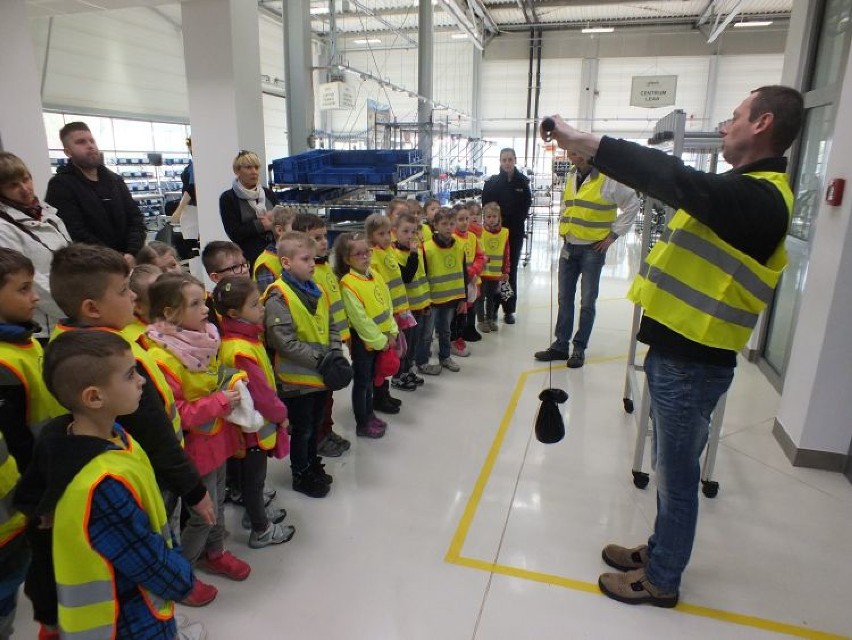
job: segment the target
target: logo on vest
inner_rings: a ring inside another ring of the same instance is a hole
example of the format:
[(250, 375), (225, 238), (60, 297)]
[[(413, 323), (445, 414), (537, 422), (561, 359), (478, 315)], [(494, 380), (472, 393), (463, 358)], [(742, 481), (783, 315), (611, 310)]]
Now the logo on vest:
[(396, 264), (396, 260), (395, 257), (390, 255), (386, 255), (384, 259), (385, 265), (388, 269), (393, 270)]
[(375, 298), (380, 304), (384, 305), (386, 302), (382, 293), (381, 287), (377, 283), (374, 287), (374, 294)]
[(451, 255), (447, 255), (444, 259), (444, 266), (450, 269), (457, 267), (455, 256)]
[(498, 238), (489, 238), (486, 242), (486, 248), (492, 252), (497, 250), (499, 246), (499, 242)]
[(337, 280), (333, 273), (326, 273), (326, 286), (328, 290), (334, 293), (338, 293), (338, 289)]

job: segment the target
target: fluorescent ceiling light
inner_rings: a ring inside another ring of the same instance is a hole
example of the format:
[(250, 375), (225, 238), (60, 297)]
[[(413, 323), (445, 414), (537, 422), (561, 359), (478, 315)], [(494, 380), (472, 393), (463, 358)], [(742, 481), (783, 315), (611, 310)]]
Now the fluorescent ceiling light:
[(369, 39), (357, 39), (353, 40), (353, 44), (360, 44), (364, 45), (369, 44), (377, 44), (381, 43), (381, 39), (375, 38), (371, 38)]
[(771, 25), (774, 22), (770, 21), (744, 21), (740, 22), (734, 23), (734, 27), (738, 28), (759, 27), (763, 27)]
[(453, 39), (457, 39), (459, 40), (468, 38), (468, 35), (464, 33), (455, 33), (457, 34), (452, 34), (451, 37)]
[(582, 33), (586, 34), (593, 33), (610, 33), (614, 32), (614, 27), (588, 27), (582, 29)]

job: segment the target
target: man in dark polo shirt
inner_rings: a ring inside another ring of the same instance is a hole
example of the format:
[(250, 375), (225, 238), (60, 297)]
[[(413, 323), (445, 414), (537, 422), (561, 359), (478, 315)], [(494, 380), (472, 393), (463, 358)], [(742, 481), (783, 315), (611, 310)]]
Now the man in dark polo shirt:
[(603, 561), (620, 572), (601, 574), (598, 585), (606, 596), (624, 603), (674, 607), (678, 601), (681, 578), (691, 556), (697, 523), (700, 456), (708, 439), (710, 418), (716, 403), (732, 382), (738, 351), (746, 344), (761, 310), (768, 304), (787, 261), (784, 243), (792, 212), (794, 198), (787, 180), (785, 153), (799, 133), (803, 119), (803, 101), (800, 92), (784, 86), (767, 86), (754, 90), (734, 111), (732, 119), (722, 125), (722, 154), (733, 170), (717, 175), (696, 170), (664, 152), (621, 140), (579, 132), (556, 115), (553, 134), (542, 129), (542, 136), (586, 156), (605, 176), (655, 197), (677, 210), (668, 225), (667, 234), (649, 253), (627, 296), (644, 310), (637, 340), (650, 345), (644, 362), (653, 419), (658, 509), (653, 532), (646, 544), (631, 548), (610, 544), (602, 550)]
[(145, 243), (146, 231), (143, 217), (122, 177), (106, 168), (97, 145), (88, 126), (82, 122), (73, 122), (65, 125), (59, 132), (65, 154), (71, 160), (68, 164), (59, 168), (56, 175), (49, 181), (45, 200), (58, 210), (58, 215), (64, 222), (73, 241), (107, 246), (123, 254), (130, 262)]

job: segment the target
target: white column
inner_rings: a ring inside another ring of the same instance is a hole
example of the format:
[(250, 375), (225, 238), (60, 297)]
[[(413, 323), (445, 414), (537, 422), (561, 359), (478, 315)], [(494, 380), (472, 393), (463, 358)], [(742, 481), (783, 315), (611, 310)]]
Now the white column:
[(848, 181), (842, 205), (836, 208), (821, 202), (811, 245), (806, 285), (803, 292), (774, 433), (795, 464), (840, 470), (850, 447), (852, 432), (848, 400), (852, 383), (852, 341), (849, 330), (852, 313), (852, 204), (852, 154), (847, 153), (852, 146), (852, 54), (847, 62), (835, 118), (835, 126), (826, 157), (826, 183), (838, 177)]
[(286, 105), (288, 132), (288, 147), (291, 156), (309, 150), (308, 138), (314, 133), (314, 105), (312, 36), (310, 18), (310, 3), (306, 0), (285, 0), (282, 5), (284, 17), (283, 26), (286, 55), (285, 60)]
[(220, 194), (229, 188), (234, 178), (231, 162), (242, 149), (254, 151), (261, 158), (262, 182), (266, 183), (264, 130), (260, 75), (259, 30), (256, 0), (189, 0), (181, 4), (185, 61), (193, 150), (193, 159), (199, 215), (199, 230), (202, 247), (208, 241), (227, 239), (220, 217), (218, 203)]
[(0, 149), (16, 154), (26, 163), (32, 174), (37, 195), (42, 198), (51, 175), (47, 141), (42, 113), (41, 90), (41, 73), (37, 65), (26, 12), (25, 0), (3, 0), (0, 5), (0, 84), (3, 88), (3, 94), (0, 100)]

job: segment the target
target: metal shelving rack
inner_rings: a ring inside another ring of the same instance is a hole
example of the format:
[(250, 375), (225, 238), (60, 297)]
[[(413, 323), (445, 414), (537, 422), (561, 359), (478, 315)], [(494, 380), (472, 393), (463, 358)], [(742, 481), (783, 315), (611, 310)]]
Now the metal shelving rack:
[[(636, 418), (636, 433), (632, 471), (634, 485), (643, 490), (649, 483), (649, 473), (642, 471), (646, 441), (650, 433), (650, 400), (647, 378), (637, 375), (644, 372), (642, 364), (636, 361), (637, 335), (641, 319), (641, 307), (634, 304), (623, 399), (624, 410)], [(682, 159), (692, 153), (691, 161), (709, 159), (709, 170), (716, 172), (722, 136), (715, 132), (685, 132), (686, 113), (676, 109), (655, 124), (654, 133), (648, 142)], [(713, 498), (718, 494), (719, 484), (712, 479), (727, 397), (727, 393), (721, 396), (713, 412), (706, 452), (701, 474), (702, 491), (706, 497)], [(644, 196), (642, 205), (643, 223), (641, 229), (641, 265), (644, 261), (673, 210), (666, 204), (650, 196)], [(638, 401), (638, 412), (634, 412), (634, 401)], [(655, 224), (651, 224), (652, 215), (657, 217)]]

